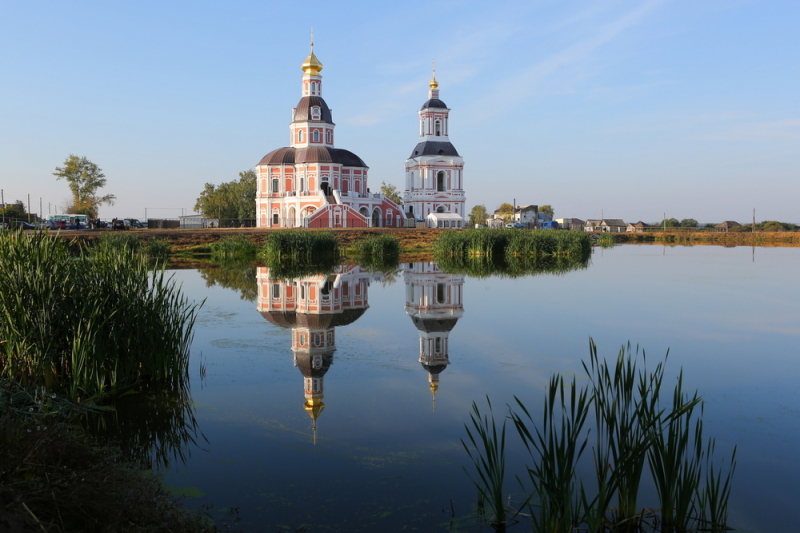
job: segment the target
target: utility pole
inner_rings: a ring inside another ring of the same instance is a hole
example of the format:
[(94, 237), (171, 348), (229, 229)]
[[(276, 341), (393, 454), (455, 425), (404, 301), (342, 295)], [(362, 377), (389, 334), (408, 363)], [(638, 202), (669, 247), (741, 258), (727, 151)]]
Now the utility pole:
[(663, 220), (662, 221), (663, 227), (662, 231), (665, 232), (666, 230), (666, 215), (664, 212), (663, 216)]
[(6, 208), (4, 200), (4, 190), (0, 189), (0, 204), (1, 202), (3, 207), (3, 211), (2, 218), (3, 228), (5, 228), (5, 216)]
[(755, 208), (753, 208), (753, 214), (752, 229), (753, 234), (755, 231)]
[(42, 207), (43, 206), (42, 197), (40, 197), (40, 207), (38, 215), (39, 219), (42, 219), (43, 210)]
[(28, 221), (30, 224), (30, 194), (27, 194), (27, 215)]

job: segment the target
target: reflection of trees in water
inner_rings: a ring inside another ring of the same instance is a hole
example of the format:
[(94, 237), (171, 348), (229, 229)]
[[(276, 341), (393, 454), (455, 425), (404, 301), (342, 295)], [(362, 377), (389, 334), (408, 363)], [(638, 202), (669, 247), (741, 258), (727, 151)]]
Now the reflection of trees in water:
[(455, 258), (442, 257), (438, 262), (439, 267), (443, 272), (465, 274), (473, 277), (484, 278), (494, 276), (512, 278), (545, 274), (552, 275), (562, 275), (572, 271), (586, 269), (589, 264), (590, 255), (586, 253), (584, 257), (538, 255), (534, 256), (511, 256), (493, 259), (486, 256)]
[(250, 262), (234, 261), (225, 261), (214, 265), (199, 269), (200, 275), (205, 280), (207, 288), (218, 285), (224, 288), (230, 289), (240, 292), (240, 299), (252, 302), (256, 301), (257, 296), (256, 265)]
[(176, 464), (183, 464), (191, 454), (191, 448), (197, 445), (198, 438), (205, 440), (198, 427), (188, 389), (180, 390), (145, 390), (118, 398), (111, 406), (115, 411), (88, 414), (83, 422), (88, 432), (97, 436), (99, 441), (118, 447), (122, 452), (121, 461), (136, 463), (143, 468), (157, 469), (170, 467)]

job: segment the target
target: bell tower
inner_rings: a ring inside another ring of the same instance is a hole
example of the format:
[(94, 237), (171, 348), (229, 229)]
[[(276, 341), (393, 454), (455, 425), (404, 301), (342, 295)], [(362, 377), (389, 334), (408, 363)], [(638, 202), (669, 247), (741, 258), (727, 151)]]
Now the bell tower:
[(462, 227), (465, 216), (465, 198), (463, 182), (463, 159), (450, 141), (449, 109), (439, 97), (439, 85), (436, 79), (434, 62), (432, 78), (429, 84), (428, 98), (419, 111), (419, 141), (405, 163), (405, 186), (403, 201), (407, 217), (427, 221), (430, 228), (429, 214), (434, 213), (448, 214), (447, 225), (442, 227)]

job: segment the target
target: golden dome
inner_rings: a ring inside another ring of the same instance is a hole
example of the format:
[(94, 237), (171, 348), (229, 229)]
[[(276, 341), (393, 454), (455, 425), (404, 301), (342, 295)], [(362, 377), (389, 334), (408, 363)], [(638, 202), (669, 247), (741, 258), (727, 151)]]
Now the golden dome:
[(311, 420), (316, 420), (324, 409), (325, 405), (320, 398), (311, 398), (306, 400), (304, 404), (304, 408), (309, 415), (313, 419)]
[(437, 89), (438, 87), (438, 83), (435, 77), (435, 73), (429, 84), (430, 88), (433, 89)]
[(315, 55), (313, 51), (313, 45), (312, 43), (310, 53), (302, 65), (302, 68), (305, 73), (311, 75), (318, 75), (323, 68), (323, 66)]

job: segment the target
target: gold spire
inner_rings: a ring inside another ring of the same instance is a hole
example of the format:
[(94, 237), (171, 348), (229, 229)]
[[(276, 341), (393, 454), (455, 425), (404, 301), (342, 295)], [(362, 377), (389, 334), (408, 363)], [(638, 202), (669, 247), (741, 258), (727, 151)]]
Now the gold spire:
[(320, 398), (308, 398), (304, 404), (304, 408), (311, 418), (312, 422), (313, 443), (316, 444), (317, 436), (317, 426), (316, 422), (319, 416), (324, 409), (325, 405)]
[(431, 383), (429, 388), (432, 394), (432, 411), (435, 412), (435, 405), (436, 393), (439, 387), (440, 386), (436, 383)]
[(432, 77), (431, 82), (430, 80), (429, 86), (433, 89), (437, 89), (438, 87), (438, 83), (435, 77), (435, 60), (433, 60)]
[(309, 75), (320, 75), (320, 72), (323, 68), (323, 66), (314, 53), (313, 26), (311, 32), (310, 53), (302, 65), (302, 68), (305, 73)]

